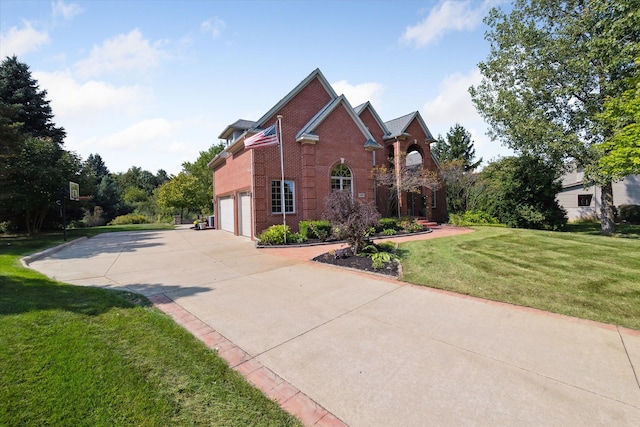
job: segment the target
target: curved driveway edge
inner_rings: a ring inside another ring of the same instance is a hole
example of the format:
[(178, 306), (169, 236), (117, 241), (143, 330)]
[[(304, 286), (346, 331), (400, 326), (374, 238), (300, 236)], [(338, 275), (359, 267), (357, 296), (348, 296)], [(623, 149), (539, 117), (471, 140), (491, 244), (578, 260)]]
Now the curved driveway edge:
[[(462, 296), (301, 260), (303, 255), (256, 249), (250, 240), (219, 231), (180, 230), (103, 234), (67, 247), (47, 257), (31, 262), (31, 267), (66, 283), (124, 289), (144, 294), (218, 352), (252, 382), (309, 425), (390, 426), (467, 425), (640, 425), (640, 386), (635, 372), (640, 372), (640, 332)], [(438, 229), (426, 236), (437, 237)]]

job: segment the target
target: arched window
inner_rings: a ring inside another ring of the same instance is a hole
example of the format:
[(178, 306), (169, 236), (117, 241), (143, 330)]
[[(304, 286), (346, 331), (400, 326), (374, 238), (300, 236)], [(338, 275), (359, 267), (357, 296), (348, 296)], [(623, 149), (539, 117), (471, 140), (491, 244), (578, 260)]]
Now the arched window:
[(347, 190), (352, 192), (352, 175), (350, 169), (346, 165), (342, 164), (338, 164), (332, 169), (331, 174), (331, 190)]

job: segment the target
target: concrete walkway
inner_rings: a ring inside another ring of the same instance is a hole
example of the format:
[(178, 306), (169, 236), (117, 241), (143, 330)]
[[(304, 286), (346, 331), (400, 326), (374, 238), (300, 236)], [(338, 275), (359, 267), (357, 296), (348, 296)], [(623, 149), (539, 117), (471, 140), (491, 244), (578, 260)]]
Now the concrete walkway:
[[(217, 230), (180, 230), (104, 234), (78, 242), (29, 262), (31, 267), (61, 281), (74, 284), (126, 289), (144, 294), (229, 361), (230, 365), (308, 425), (389, 426), (461, 425), (548, 426), (640, 426), (640, 332), (409, 285), (394, 280), (305, 261), (312, 251), (325, 252), (327, 247), (279, 250), (256, 249), (252, 241)], [(451, 232), (445, 227), (421, 238), (436, 238)]]

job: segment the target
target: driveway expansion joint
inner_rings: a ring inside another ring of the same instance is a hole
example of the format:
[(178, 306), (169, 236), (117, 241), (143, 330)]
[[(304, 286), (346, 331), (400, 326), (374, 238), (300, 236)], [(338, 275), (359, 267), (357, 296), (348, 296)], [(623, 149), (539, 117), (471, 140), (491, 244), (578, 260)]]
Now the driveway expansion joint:
[(172, 317), (176, 322), (201, 341), (209, 348), (217, 352), (220, 357), (227, 361), (230, 367), (243, 376), (247, 381), (260, 390), (269, 398), (277, 403), (285, 410), (298, 418), (306, 426), (321, 426), (348, 427), (345, 423), (318, 403), (274, 372), (261, 364), (258, 360), (181, 306), (166, 294), (160, 293), (148, 297), (155, 307)]

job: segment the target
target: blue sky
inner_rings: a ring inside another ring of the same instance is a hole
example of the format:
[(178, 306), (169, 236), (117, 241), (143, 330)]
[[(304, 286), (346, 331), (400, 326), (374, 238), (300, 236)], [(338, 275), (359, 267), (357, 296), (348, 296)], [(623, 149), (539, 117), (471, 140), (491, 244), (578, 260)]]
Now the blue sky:
[(477, 156), (489, 160), (510, 152), (486, 136), (486, 126), (475, 110), (466, 89), (480, 80), (477, 64), (488, 56), (489, 46), (483, 37), (486, 27), (481, 21), (491, 6), (509, 7), (508, 3), (500, 0), (450, 1), (169, 1), (137, 0), (122, 1), (0, 0), (0, 56), (15, 55), (30, 67), (41, 88), (47, 90), (57, 125), (67, 130), (66, 147), (86, 159), (91, 152), (100, 154), (111, 172), (122, 172), (135, 165), (154, 172), (161, 168), (176, 175), (184, 161), (194, 161), (200, 152), (217, 143), (220, 132), (237, 118), (256, 120), (311, 72), (319, 67), (338, 94), (344, 93), (353, 106), (370, 100), (385, 122), (418, 109), (434, 135), (444, 134), (457, 122), (472, 133)]

